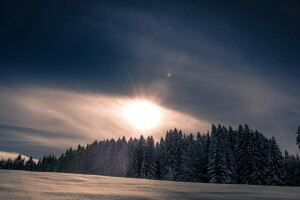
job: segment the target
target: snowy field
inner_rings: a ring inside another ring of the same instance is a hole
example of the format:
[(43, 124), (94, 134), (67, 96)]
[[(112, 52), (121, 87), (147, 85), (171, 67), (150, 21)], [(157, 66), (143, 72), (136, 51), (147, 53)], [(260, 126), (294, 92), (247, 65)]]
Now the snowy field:
[(110, 199), (114, 200), (119, 199), (126, 199), (130, 200), (139, 199), (176, 199), (180, 200), (189, 199), (199, 199), (203, 200), (208, 199), (237, 199), (241, 200), (252, 199), (258, 200), (273, 199), (300, 199), (300, 187), (294, 187), (259, 186), (241, 185), (230, 185), (212, 184), (160, 181), (137, 179), (112, 177), (93, 175), (65, 174), (61, 173), (33, 172), (6, 170), (0, 170), (0, 200), (25, 200), (30, 199), (41, 200), (56, 199), (54, 200), (77, 199)]

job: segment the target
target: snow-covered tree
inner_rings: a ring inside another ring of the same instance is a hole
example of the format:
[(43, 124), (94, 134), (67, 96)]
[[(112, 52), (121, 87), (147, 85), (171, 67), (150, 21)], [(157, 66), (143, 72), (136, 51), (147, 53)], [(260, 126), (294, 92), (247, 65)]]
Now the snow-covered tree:
[(267, 140), (262, 134), (257, 131), (251, 133), (253, 137), (253, 141), (251, 145), (252, 147), (250, 151), (252, 152), (250, 172), (249, 183), (252, 184), (263, 184), (265, 180), (265, 168), (267, 160)]
[(166, 154), (165, 145), (165, 141), (161, 136), (160, 142), (157, 142), (156, 147), (156, 154), (157, 170), (157, 178), (159, 179), (163, 179), (164, 175), (165, 177), (166, 167)]
[[(20, 154), (16, 159), (0, 160), (0, 168), (9, 169), (20, 169), (53, 172), (51, 171), (70, 173), (84, 173), (154, 179), (206, 182), (223, 183), (261, 184), (280, 185), (300, 185), (300, 160), (298, 155), (294, 156), (290, 155), (286, 152), (284, 158), (281, 154), (280, 150), (274, 138), (269, 140), (261, 133), (257, 131), (252, 131), (246, 124), (244, 127), (240, 125), (237, 131), (220, 125), (217, 126), (212, 126), (211, 134), (207, 133), (202, 135), (198, 132), (195, 140), (193, 134), (186, 135), (176, 129), (167, 132), (166, 137), (155, 143), (153, 137), (149, 136), (146, 140), (142, 134), (139, 139), (131, 137), (127, 143), (125, 137), (120, 138), (116, 141), (113, 139), (94, 142), (85, 146), (78, 145), (77, 149), (68, 148), (58, 159), (53, 155), (46, 155), (35, 164), (32, 157), (24, 164), (24, 159)], [(297, 133), (297, 140), (300, 133), (300, 127)]]
[(226, 162), (224, 142), (222, 140), (223, 128), (219, 125), (217, 130), (213, 124), (211, 135), (212, 133), (208, 164), (208, 174), (210, 178), (210, 182), (213, 183), (231, 183), (233, 182), (232, 177), (232, 172), (230, 168), (231, 167), (228, 167)]
[(253, 151), (251, 151), (253, 142), (252, 141), (252, 134), (247, 124), (244, 128), (240, 125), (238, 129), (238, 141), (235, 148), (236, 150), (235, 154), (236, 158), (237, 166), (237, 170), (238, 182), (244, 184), (251, 184), (250, 177), (252, 171), (251, 169), (251, 165), (252, 155)]
[(178, 180), (187, 181), (196, 181), (197, 175), (197, 156), (196, 141), (194, 141), (194, 138), (192, 134), (189, 134), (191, 135), (185, 136), (185, 134), (182, 140), (182, 157), (180, 167), (180, 173), (178, 179)]
[(134, 177), (142, 177), (143, 173), (142, 175), (141, 171), (144, 164), (145, 154), (146, 145), (146, 141), (143, 135), (141, 135), (136, 147), (134, 151), (134, 153), (131, 166), (131, 176)]
[(16, 159), (15, 159), (13, 164), (14, 168), (14, 169), (19, 170), (23, 170), (24, 168), (24, 164), (25, 160), (26, 159), (22, 158), (21, 154), (19, 154)]
[(154, 141), (153, 136), (151, 136), (147, 138), (146, 145), (144, 162), (144, 166), (142, 168), (142, 173), (143, 171), (142, 177), (150, 179), (156, 179), (157, 177), (157, 166), (155, 150)]
[(116, 144), (116, 166), (114, 174), (116, 176), (126, 176), (126, 174), (128, 166), (128, 148), (127, 141), (125, 137), (123, 137), (122, 140), (120, 139), (119, 138)]
[(167, 134), (165, 142), (166, 158), (166, 166), (165, 179), (168, 180), (176, 180), (179, 174), (181, 161), (181, 157), (182, 151), (181, 147), (182, 132), (177, 130), (176, 127), (172, 132), (172, 130)]
[(296, 139), (296, 143), (298, 146), (300, 150), (300, 126), (299, 124), (298, 129), (296, 135), (297, 133)]
[(284, 165), (282, 154), (276, 141), (274, 137), (272, 137), (269, 141), (269, 147), (268, 160), (266, 172), (266, 183), (269, 185), (286, 185), (288, 181), (287, 173), (285, 168)]

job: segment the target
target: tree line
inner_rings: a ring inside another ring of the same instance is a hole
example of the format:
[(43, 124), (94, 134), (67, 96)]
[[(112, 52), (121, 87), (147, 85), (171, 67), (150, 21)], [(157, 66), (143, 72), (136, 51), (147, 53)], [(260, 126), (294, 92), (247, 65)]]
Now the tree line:
[[(254, 131), (246, 125), (240, 125), (236, 131), (230, 125), (229, 127), (212, 125), (211, 131), (206, 134), (198, 133), (195, 137), (192, 133), (187, 135), (176, 129), (168, 131), (165, 137), (162, 137), (159, 142), (155, 142), (151, 135), (146, 138), (142, 135), (138, 138), (131, 138), (127, 141), (125, 137), (121, 138), (99, 141), (94, 142), (85, 146), (78, 145), (77, 149), (69, 148), (59, 157), (52, 155), (45, 156), (36, 163), (31, 157), (26, 161), (20, 154), (15, 160), (9, 159), (0, 161), (0, 168), (5, 169), (52, 172), (91, 174), (164, 180), (220, 183), (233, 184), (283, 185), (300, 185), (300, 161), (299, 156), (289, 155), (286, 150), (283, 156), (274, 137), (269, 139), (256, 130)], [(299, 125), (296, 141), (300, 149), (300, 127)]]

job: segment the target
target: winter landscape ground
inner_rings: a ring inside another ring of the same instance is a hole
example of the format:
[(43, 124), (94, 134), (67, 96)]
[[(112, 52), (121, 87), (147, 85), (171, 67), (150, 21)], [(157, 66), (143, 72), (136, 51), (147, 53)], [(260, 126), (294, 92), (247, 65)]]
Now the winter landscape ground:
[(260, 200), (271, 199), (299, 199), (300, 195), (300, 191), (299, 187), (263, 186), (245, 185), (223, 184), (192, 183), (184, 182), (160, 181), (140, 179), (114, 177), (94, 175), (69, 174), (63, 173), (33, 172), (12, 170), (0, 170), (0, 200), (28, 200), (54, 199), (58, 200), (63, 199), (124, 199), (198, 199), (241, 199), (245, 200), (250, 199)]

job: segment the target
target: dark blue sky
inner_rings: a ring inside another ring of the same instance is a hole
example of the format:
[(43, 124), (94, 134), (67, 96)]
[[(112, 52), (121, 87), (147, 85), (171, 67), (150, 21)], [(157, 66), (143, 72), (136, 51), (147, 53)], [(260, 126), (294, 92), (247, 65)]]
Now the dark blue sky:
[[(0, 79), (1, 93), (0, 102), (1, 108), (7, 107), (6, 93), (10, 94), (18, 88), (31, 88), (38, 87), (72, 91), (78, 93), (88, 92), (96, 94), (133, 96), (138, 90), (142, 90), (149, 96), (153, 95), (153, 91), (148, 86), (158, 82), (168, 89), (158, 91), (162, 106), (183, 112), (211, 123), (219, 123), (236, 126), (240, 123), (248, 123), (254, 129), (258, 129), (268, 136), (275, 136), (283, 148), (297, 154), (295, 132), (300, 122), (300, 60), (300, 2), (291, 0), (285, 1), (132, 1), (63, 1), (6, 1), (0, 3)], [(5, 135), (5, 131), (13, 126), (19, 131), (18, 122), (13, 122), (10, 115), (20, 112), (19, 110), (0, 112), (0, 134)], [(0, 143), (0, 151), (13, 151), (12, 144), (9, 148)], [(27, 133), (34, 127), (27, 124), (23, 132)], [(23, 153), (20, 143), (15, 151)], [(171, 73), (173, 77), (167, 78), (166, 73)], [(48, 134), (46, 130), (41, 130), (44, 136)]]

